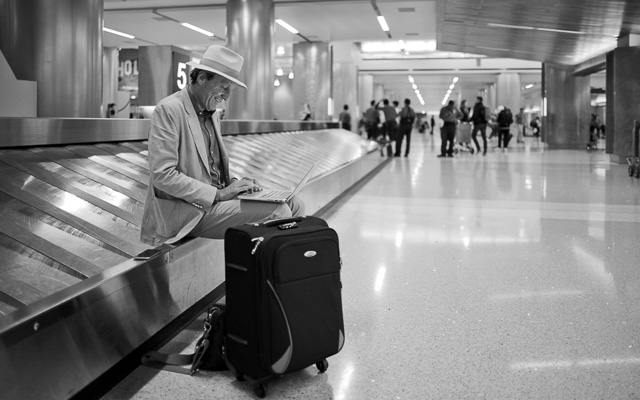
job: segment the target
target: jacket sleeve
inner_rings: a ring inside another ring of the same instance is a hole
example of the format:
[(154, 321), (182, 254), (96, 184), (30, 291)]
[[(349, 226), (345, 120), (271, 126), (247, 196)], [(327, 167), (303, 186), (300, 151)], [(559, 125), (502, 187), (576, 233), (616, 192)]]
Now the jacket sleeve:
[[(181, 199), (196, 206), (206, 208), (210, 207), (214, 202), (217, 191), (216, 187), (189, 176), (184, 169), (194, 162), (201, 165), (195, 148), (193, 148), (193, 154), (187, 155), (185, 142), (187, 134), (185, 124), (181, 124), (172, 113), (170, 108), (158, 105), (152, 117), (149, 135), (149, 158), (151, 182), (153, 185), (156, 196), (167, 199), (176, 198)], [(195, 158), (192, 162), (179, 159), (187, 156)], [(185, 153), (181, 155), (181, 149)]]

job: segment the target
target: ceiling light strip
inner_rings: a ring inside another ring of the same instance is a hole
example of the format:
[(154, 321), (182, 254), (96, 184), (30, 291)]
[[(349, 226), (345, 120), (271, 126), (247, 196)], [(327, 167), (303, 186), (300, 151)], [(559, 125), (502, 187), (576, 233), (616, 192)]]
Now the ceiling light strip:
[(183, 22), (179, 24), (187, 28), (200, 33), (209, 37), (213, 37), (215, 35), (211, 32), (193, 25), (188, 23)]
[(299, 32), (299, 31), (289, 24), (283, 20), (281, 19), (276, 19), (275, 22), (293, 34), (298, 34)]
[(293, 34), (296, 34), (306, 41), (311, 42), (309, 39), (304, 36), (295, 28), (283, 20), (281, 19), (276, 19), (275, 22)]
[(135, 39), (135, 36), (125, 33), (118, 31), (105, 27), (103, 27), (103, 31), (106, 32), (124, 37), (130, 39)]
[(542, 28), (527, 26), (520, 26), (504, 24), (494, 23), (487, 23), (487, 26), (513, 29), (528, 30), (534, 30), (550, 32), (562, 33), (582, 35), (586, 35), (586, 32), (579, 31), (563, 30), (547, 28)]
[(392, 38), (389, 27), (386, 21), (386, 20), (380, 11), (377, 5), (376, 0), (371, 0), (371, 4), (373, 9), (376, 14), (378, 21), (382, 29), (386, 34), (389, 39), (393, 39)]

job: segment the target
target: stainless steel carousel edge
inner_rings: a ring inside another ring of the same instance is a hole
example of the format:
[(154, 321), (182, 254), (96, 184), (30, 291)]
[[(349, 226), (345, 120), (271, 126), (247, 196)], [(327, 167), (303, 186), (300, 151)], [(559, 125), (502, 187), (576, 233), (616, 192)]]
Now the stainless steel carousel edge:
[(32, 304), (0, 320), (0, 384), (3, 399), (68, 399), (109, 369), (188, 308), (224, 282), (224, 262), (222, 241), (194, 239), (172, 249), (167, 249), (160, 255), (145, 262), (129, 260), (106, 271)]

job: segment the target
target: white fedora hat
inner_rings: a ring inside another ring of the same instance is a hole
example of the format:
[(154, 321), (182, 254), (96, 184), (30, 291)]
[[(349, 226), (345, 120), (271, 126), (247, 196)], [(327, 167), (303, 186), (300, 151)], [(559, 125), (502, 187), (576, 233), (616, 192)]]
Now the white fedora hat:
[(242, 56), (223, 46), (217, 45), (210, 45), (207, 49), (199, 63), (193, 62), (193, 61), (186, 63), (191, 67), (215, 73), (220, 75), (247, 89), (246, 85), (238, 79), (239, 74), (243, 64), (244, 60)]

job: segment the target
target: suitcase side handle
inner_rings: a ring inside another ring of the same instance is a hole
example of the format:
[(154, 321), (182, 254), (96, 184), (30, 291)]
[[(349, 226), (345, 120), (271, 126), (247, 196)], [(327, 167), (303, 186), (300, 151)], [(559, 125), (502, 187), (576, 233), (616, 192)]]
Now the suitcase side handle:
[(291, 218), (286, 218), (270, 220), (264, 222), (261, 224), (265, 227), (269, 227), (282, 224), (293, 222), (298, 222), (302, 221), (302, 217), (289, 217)]

